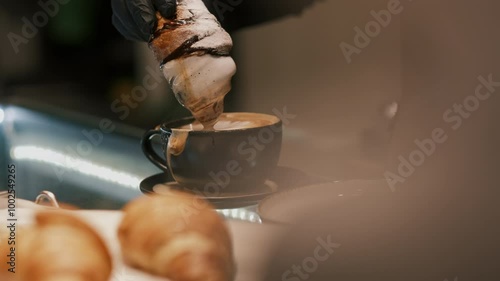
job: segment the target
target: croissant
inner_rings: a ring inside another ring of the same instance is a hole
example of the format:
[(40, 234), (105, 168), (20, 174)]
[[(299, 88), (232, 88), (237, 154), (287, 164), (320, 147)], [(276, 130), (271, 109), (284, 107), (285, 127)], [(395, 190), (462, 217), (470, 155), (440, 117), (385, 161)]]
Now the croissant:
[[(104, 243), (94, 230), (85, 223), (73, 216), (64, 212), (56, 211), (45, 211), (35, 214), (36, 225), (20, 228), (16, 234), (16, 266), (16, 272), (5, 276), (6, 280), (33, 281), (107, 281), (111, 277), (112, 263), (111, 257)], [(4, 258), (4, 251), (9, 249), (0, 249), (0, 253)], [(4, 276), (0, 275), (4, 281)]]
[(145, 197), (133, 201), (124, 207), (124, 216), (118, 230), (118, 236), (124, 260), (127, 264), (153, 274), (165, 277), (175, 281), (224, 281), (233, 280), (235, 272), (232, 245), (229, 233), (222, 219), (212, 208), (208, 203), (191, 195), (175, 191), (172, 191), (170, 195)]
[(228, 33), (221, 27), (215, 16), (209, 12), (202, 0), (179, 0), (177, 4), (177, 11), (174, 19), (165, 19), (157, 12), (158, 23), (149, 45), (161, 67), (165, 77), (169, 82), (178, 101), (189, 110), (198, 121), (205, 125), (213, 125), (223, 111), (223, 97), (231, 90), (231, 79), (236, 71), (236, 66), (229, 54), (232, 48), (232, 40)]

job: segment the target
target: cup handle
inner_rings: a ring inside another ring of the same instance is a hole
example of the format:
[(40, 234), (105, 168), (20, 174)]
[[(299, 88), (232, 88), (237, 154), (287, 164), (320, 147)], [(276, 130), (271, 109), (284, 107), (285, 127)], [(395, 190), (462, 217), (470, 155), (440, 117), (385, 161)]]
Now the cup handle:
[[(168, 164), (167, 166), (167, 161), (158, 155), (154, 150), (151, 141), (153, 137), (157, 135), (161, 135), (161, 131), (159, 130), (149, 130), (149, 131), (145, 133), (141, 141), (141, 144), (142, 150), (146, 157), (155, 165), (161, 169), (167, 172), (169, 171)], [(168, 145), (168, 137), (163, 141), (165, 142), (164, 146)]]

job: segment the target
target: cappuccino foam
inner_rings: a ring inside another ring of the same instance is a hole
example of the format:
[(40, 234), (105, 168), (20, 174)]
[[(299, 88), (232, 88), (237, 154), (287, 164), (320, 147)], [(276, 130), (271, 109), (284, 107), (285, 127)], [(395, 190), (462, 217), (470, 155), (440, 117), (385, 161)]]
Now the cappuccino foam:
[[(219, 118), (217, 122), (213, 126), (213, 131), (222, 131), (243, 129), (254, 128), (271, 125), (280, 122), (278, 118), (274, 116), (260, 114), (254, 113), (223, 113)], [(192, 131), (208, 131), (208, 130), (212, 131), (212, 129), (208, 129), (203, 126), (200, 122), (196, 121), (192, 123), (177, 128)]]

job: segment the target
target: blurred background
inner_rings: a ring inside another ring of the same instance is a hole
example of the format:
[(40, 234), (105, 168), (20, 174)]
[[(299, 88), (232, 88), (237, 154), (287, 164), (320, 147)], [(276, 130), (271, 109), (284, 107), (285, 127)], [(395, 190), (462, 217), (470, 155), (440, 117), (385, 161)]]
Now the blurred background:
[[(318, 212), (290, 231), (278, 246), (276, 264), (271, 264), (271, 280), (275, 280), (293, 264), (302, 262), (315, 246), (318, 234), (330, 234), (343, 246), (312, 280), (350, 276), (355, 280), (440, 280), (457, 276), (462, 280), (499, 280), (498, 167), (500, 135), (500, 99), (494, 95), (500, 78), (500, 41), (495, 31), (499, 25), (500, 2), (491, 0), (471, 1), (400, 1), (403, 9), (353, 53), (349, 62), (339, 46), (344, 42), (352, 46), (360, 40), (356, 30), (374, 21), (373, 14), (399, 1), (380, 0), (360, 1), (338, 0), (244, 0), (228, 2), (221, 22), (230, 32), (234, 41), (233, 55), (239, 70), (233, 79), (233, 89), (226, 98), (226, 111), (285, 112), (293, 116), (285, 127), (280, 165), (336, 180), (384, 178), (385, 167), (402, 177), (393, 193), (387, 187), (381, 195), (335, 204), (327, 197)], [(145, 43), (127, 41), (112, 27), (110, 1), (84, 0), (58, 0), (60, 10), (49, 18), (37, 2), (0, 0), (0, 190), (7, 188), (7, 164), (15, 164), (18, 196), (32, 200), (43, 189), (51, 190), (63, 201), (85, 208), (116, 209), (132, 198), (139, 196), (138, 184), (145, 178), (161, 172), (142, 155), (139, 142), (144, 132), (164, 121), (187, 116), (188, 112), (176, 102)], [(446, 133), (447, 141), (425, 155), (416, 144), (416, 140), (430, 139), (439, 127)], [(442, 114), (463, 105), (472, 109), (464, 113), (452, 112), (460, 124), (456, 129)], [(402, 176), (402, 160), (419, 153), (422, 161)], [(478, 90), (492, 97), (471, 105)], [(42, 27), (26, 27), (26, 21), (35, 21)], [(477, 79), (490, 76), (489, 86)], [(305, 237), (315, 245), (303, 243)], [(385, 276), (377, 279), (374, 271)], [(347, 261), (338, 268), (337, 261)]]
[[(71, 168), (67, 159), (57, 164), (46, 159), (75, 155), (100, 167), (111, 167), (131, 177), (123, 201), (139, 194), (134, 186), (142, 179), (159, 171), (142, 156), (138, 141), (143, 132), (165, 121), (186, 116), (190, 113), (178, 104), (158, 71), (158, 67), (146, 43), (126, 41), (111, 24), (111, 9), (109, 1), (86, 0), (52, 1), (14, 1), (0, 0), (0, 111), (2, 115), (1, 162), (19, 161), (20, 176), (26, 195), (33, 196), (42, 187), (56, 189), (87, 182), (78, 165)], [(239, 69), (233, 80), (233, 89), (226, 97), (226, 111), (245, 111), (269, 113), (285, 111), (295, 116), (286, 127), (280, 164), (334, 179), (365, 178), (381, 178), (393, 121), (400, 93), (400, 27), (398, 15), (393, 16), (390, 24), (348, 63), (339, 46), (343, 41), (354, 46), (355, 26), (363, 27), (374, 18), (369, 11), (387, 9), (387, 0), (351, 2), (346, 0), (302, 1), (242, 1), (221, 14), (209, 6), (234, 39), (233, 56)], [(57, 3), (57, 11), (50, 16), (39, 3)], [(117, 128), (106, 134), (100, 126), (104, 118)], [(63, 178), (54, 175), (58, 172), (39, 171), (43, 167), (49, 170), (59, 167), (67, 172)], [(97, 179), (95, 184), (105, 185), (118, 179)], [(119, 193), (110, 186), (107, 197)], [(149, 84), (155, 84), (144, 91), (136, 90)], [(26, 20), (37, 25), (27, 27)], [(5, 171), (1, 170), (0, 177), (5, 177)], [(102, 133), (102, 141), (97, 131)]]

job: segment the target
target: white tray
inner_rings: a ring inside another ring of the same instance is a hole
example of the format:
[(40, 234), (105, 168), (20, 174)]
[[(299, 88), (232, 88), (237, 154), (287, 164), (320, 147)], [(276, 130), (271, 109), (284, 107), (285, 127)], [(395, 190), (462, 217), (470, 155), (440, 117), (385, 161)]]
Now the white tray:
[[(272, 244), (278, 237), (283, 229), (275, 225), (257, 224), (248, 223), (240, 221), (228, 221), (228, 226), (232, 235), (237, 269), (236, 281), (255, 281), (262, 280), (263, 274), (271, 254)], [(114, 270), (112, 276), (111, 281), (165, 281), (167, 279), (154, 276), (132, 268), (123, 264), (121, 257), (118, 239), (116, 235), (116, 231), (122, 216), (122, 212), (118, 211), (78, 210), (80, 211), (69, 211), (86, 221), (100, 234), (105, 241), (113, 258), (114, 264)], [(19, 207), (16, 211), (17, 224), (18, 226), (32, 223), (34, 214), (38, 208), (43, 208), (29, 201), (17, 200), (17, 204)], [(5, 207), (5, 199), (0, 199), (0, 221), (7, 222), (8, 213)]]

